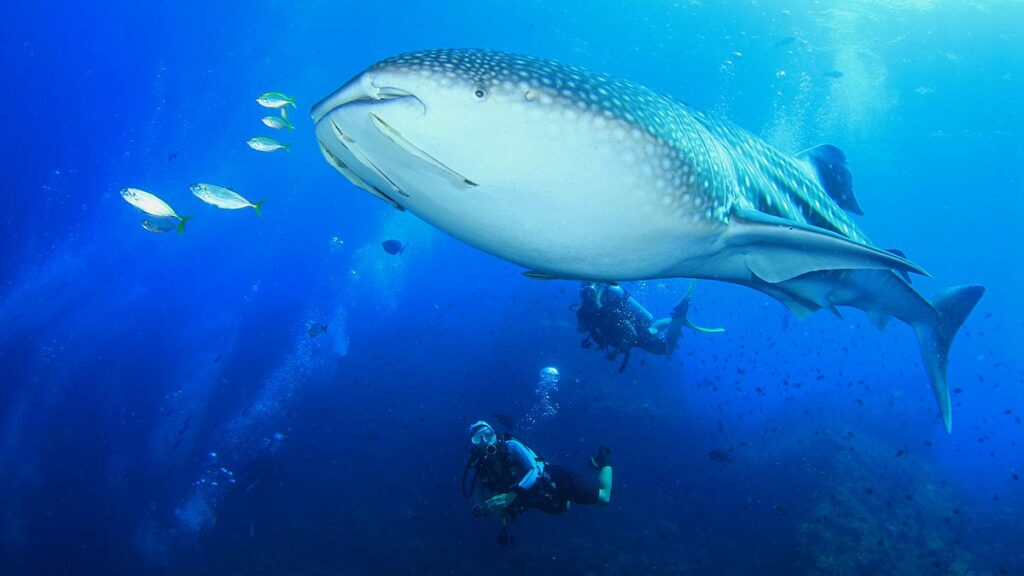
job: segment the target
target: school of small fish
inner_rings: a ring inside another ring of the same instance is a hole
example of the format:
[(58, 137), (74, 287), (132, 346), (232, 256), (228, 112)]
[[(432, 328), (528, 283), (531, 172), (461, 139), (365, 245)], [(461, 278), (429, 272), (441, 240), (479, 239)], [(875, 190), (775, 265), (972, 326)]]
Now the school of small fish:
[[(294, 99), (280, 92), (268, 92), (263, 94), (256, 99), (257, 103), (266, 108), (277, 109), (281, 112), (279, 116), (267, 116), (262, 118), (262, 123), (266, 126), (273, 129), (295, 129), (287, 117), (287, 106), (296, 107)], [(289, 144), (283, 144), (270, 137), (257, 136), (247, 140), (248, 147), (260, 152), (271, 152), (282, 149), (289, 150)]]
[[(193, 216), (181, 216), (165, 201), (152, 193), (133, 187), (126, 187), (119, 191), (123, 199), (146, 215), (141, 222), (142, 228), (147, 231), (160, 234), (175, 230), (183, 234), (185, 230), (185, 223)], [(233, 210), (252, 208), (258, 216), (262, 216), (261, 208), (265, 201), (252, 202), (231, 188), (207, 183), (194, 183), (188, 187), (194, 196), (205, 203), (222, 209)], [(296, 107), (294, 99), (280, 92), (266, 92), (255, 100), (264, 108), (279, 109), (280, 116), (267, 116), (262, 119), (263, 124), (274, 129), (295, 129), (288, 119), (287, 106)], [(288, 150), (289, 146), (268, 137), (257, 136), (250, 139), (246, 142), (252, 149), (263, 152), (270, 152), (281, 149)]]

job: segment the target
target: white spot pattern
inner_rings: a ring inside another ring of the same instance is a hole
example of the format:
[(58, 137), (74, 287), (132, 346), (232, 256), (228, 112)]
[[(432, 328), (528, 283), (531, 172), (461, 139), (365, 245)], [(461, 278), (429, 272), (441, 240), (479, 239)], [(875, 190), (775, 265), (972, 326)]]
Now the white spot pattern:
[(442, 49), (406, 53), (381, 61), (366, 71), (407, 72), (422, 78), (435, 78), (439, 86), (465, 85), (469, 89), (480, 86), (500, 97), (520, 99), (544, 108), (559, 107), (561, 118), (572, 122), (588, 116), (596, 127), (613, 130), (612, 137), (622, 143), (624, 162), (641, 161), (640, 171), (657, 190), (637, 191), (654, 195), (667, 208), (687, 217), (725, 221), (734, 206), (744, 206), (777, 216), (826, 228), (859, 241), (867, 240), (843, 210), (829, 197), (817, 179), (796, 159), (773, 148), (751, 134), (727, 122), (694, 109), (677, 100), (634, 83), (549, 60), (485, 50)]

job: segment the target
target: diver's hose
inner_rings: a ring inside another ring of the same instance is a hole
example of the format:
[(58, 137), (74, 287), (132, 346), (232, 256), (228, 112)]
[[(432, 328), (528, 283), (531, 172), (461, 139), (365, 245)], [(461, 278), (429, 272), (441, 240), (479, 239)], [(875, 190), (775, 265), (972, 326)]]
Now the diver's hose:
[[(468, 498), (472, 496), (475, 489), (477, 478), (477, 472), (474, 465), (477, 463), (477, 459), (471, 456), (466, 463), (462, 477), (461, 484), (461, 490), (464, 497)], [(469, 490), (466, 490), (465, 483), (468, 473), (471, 468), (473, 468), (474, 472)]]

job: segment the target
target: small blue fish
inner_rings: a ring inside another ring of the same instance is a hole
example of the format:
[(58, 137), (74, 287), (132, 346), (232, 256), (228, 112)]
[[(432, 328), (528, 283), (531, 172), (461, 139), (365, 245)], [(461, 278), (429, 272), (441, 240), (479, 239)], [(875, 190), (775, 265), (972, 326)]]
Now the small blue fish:
[(380, 243), (385, 252), (391, 255), (400, 255), (405, 249), (407, 245), (398, 240), (390, 239)]
[(776, 41), (773, 45), (774, 48), (779, 48), (788, 45), (797, 41), (797, 38), (794, 36), (786, 36)]

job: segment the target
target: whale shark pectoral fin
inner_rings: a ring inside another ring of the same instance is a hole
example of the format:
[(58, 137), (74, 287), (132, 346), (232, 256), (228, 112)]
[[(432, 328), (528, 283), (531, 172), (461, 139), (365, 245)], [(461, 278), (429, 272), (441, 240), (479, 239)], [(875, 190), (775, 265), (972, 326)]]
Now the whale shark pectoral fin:
[(451, 179), (464, 186), (475, 187), (480, 185), (460, 174), (432, 156), (411, 142), (377, 115), (371, 112), (370, 116), (375, 127), (387, 138), (401, 149), (443, 173)]
[(523, 276), (531, 279), (544, 280), (562, 280), (568, 278), (557, 276), (552, 275), (545, 273), (531, 270), (522, 272)]
[(828, 230), (762, 213), (754, 210), (740, 208), (735, 209), (729, 223), (728, 242), (731, 248), (743, 254), (744, 262), (750, 273), (769, 284), (776, 284), (810, 272), (829, 270), (862, 269), (886, 269), (898, 272), (906, 271), (927, 275), (925, 271), (915, 264), (890, 252), (859, 243)]
[(539, 280), (553, 280), (578, 281), (588, 283), (603, 283), (609, 286), (618, 287), (619, 283), (611, 280), (601, 279), (586, 278), (568, 275), (561, 275), (551, 274), (534, 270), (527, 270), (522, 272), (522, 276), (532, 279)]
[(532, 279), (545, 280), (554, 280), (558, 279), (557, 277), (541, 272), (530, 270), (522, 272), (522, 274), (524, 277)]

